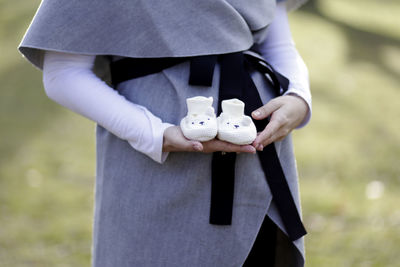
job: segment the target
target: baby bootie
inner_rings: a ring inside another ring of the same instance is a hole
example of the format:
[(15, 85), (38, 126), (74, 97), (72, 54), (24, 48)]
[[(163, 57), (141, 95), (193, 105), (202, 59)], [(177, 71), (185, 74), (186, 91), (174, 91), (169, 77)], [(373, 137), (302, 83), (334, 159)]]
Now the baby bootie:
[(255, 139), (257, 135), (257, 131), (255, 126), (252, 120), (249, 116), (244, 115), (244, 102), (243, 102), (235, 98), (234, 99), (224, 100), (222, 102), (222, 112), (217, 119), (218, 125), (218, 139), (229, 142), (234, 144), (241, 145), (251, 144)]
[(187, 104), (188, 112), (187, 116), (182, 119), (180, 123), (181, 128), (184, 136), (189, 139), (199, 141), (208, 141), (214, 138), (217, 134), (218, 127), (217, 126), (216, 116), (214, 110), (212, 106), (213, 98), (211, 97), (196, 96), (196, 97), (189, 98), (186, 100)]

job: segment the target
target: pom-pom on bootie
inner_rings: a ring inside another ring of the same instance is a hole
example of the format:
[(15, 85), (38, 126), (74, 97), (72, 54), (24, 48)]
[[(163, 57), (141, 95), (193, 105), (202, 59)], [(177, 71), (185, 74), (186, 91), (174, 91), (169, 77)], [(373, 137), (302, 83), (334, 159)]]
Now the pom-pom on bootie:
[(234, 144), (241, 145), (251, 144), (255, 139), (257, 135), (257, 131), (255, 126), (252, 120), (249, 116), (244, 115), (244, 103), (238, 99), (234, 98), (235, 99), (223, 100), (222, 103), (222, 112), (217, 119), (218, 125), (218, 139), (229, 142)]
[(202, 141), (208, 141), (214, 138), (217, 134), (218, 129), (217, 125), (216, 116), (214, 110), (212, 106), (213, 98), (211, 97), (196, 96), (196, 97), (189, 98), (186, 100), (187, 104), (188, 112), (187, 116), (182, 119), (180, 123), (180, 126), (185, 137), (191, 140)]

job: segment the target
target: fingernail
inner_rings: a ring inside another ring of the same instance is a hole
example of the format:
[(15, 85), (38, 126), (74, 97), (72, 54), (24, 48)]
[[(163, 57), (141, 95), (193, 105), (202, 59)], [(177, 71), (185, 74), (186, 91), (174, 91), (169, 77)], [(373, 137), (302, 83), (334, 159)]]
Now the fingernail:
[(258, 111), (254, 111), (253, 113), (254, 114), (252, 115), (257, 117), (261, 115), (262, 114)]
[(255, 153), (256, 151), (254, 147), (250, 146), (251, 147), (246, 147), (245, 151), (246, 149), (246, 152), (251, 153)]
[(241, 150), (242, 152), (247, 153), (252, 151), (251, 148), (247, 147), (242, 147)]
[(203, 150), (202, 149), (200, 145), (198, 144), (194, 144), (193, 146), (194, 150), (199, 151)]
[(257, 148), (259, 151), (262, 151), (264, 147), (262, 146), (264, 145), (259, 144)]

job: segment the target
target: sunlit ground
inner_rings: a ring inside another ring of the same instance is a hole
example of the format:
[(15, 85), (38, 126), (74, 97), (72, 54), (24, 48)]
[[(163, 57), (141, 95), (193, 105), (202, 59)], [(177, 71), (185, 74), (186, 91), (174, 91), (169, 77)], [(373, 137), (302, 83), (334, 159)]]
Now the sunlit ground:
[[(313, 115), (311, 124), (294, 134), (300, 177), (304, 219), (309, 233), (306, 240), (308, 266), (391, 266), (400, 266), (400, 122), (400, 29), (400, 3), (396, 0), (322, 0), (312, 2), (290, 16), (293, 35), (297, 45), (309, 68), (313, 95)], [(90, 254), (94, 175), (95, 171), (94, 124), (55, 104), (46, 97), (42, 88), (40, 73), (19, 56), (16, 48), (39, 3), (39, 0), (0, 0), (0, 240), (0, 266), (89, 266)]]

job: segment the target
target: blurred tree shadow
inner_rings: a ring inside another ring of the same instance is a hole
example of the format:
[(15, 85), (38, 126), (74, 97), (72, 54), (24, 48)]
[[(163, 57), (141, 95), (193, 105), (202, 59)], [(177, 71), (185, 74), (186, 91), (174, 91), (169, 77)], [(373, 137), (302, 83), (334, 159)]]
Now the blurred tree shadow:
[(337, 26), (342, 30), (347, 40), (349, 49), (348, 60), (352, 62), (368, 62), (372, 63), (381, 69), (395, 80), (400, 81), (400, 73), (394, 69), (389, 65), (385, 61), (383, 53), (384, 49), (389, 46), (394, 47), (400, 47), (400, 40), (380, 33), (358, 28), (344, 22), (331, 17), (325, 14), (320, 7), (320, 0), (309, 0), (301, 9), (300, 11), (312, 15), (317, 16), (324, 20)]

